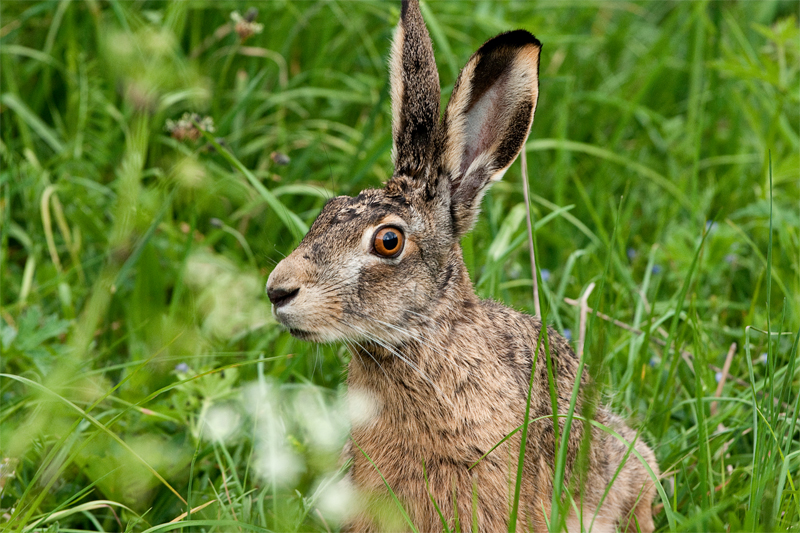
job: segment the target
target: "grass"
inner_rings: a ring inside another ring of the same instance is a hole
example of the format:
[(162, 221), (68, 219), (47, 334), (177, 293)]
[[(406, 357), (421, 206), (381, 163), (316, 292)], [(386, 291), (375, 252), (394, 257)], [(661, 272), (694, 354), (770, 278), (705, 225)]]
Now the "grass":
[[(293, 340), (272, 321), (262, 287), (271, 268), (296, 245), (330, 193), (354, 194), (391, 176), (387, 52), (400, 5), (377, 2), (261, 2), (255, 4), (263, 31), (243, 40), (232, 29), (230, 13), (250, 6), (231, 2), (4, 2), (0, 14), (0, 349), (0, 528), (10, 531), (327, 531), (336, 529), (347, 494), (331, 484), (341, 473), (337, 455), (347, 436), (342, 374), (349, 357), (342, 346), (316, 346)], [(514, 27), (529, 28), (543, 43), (540, 102), (527, 152), (543, 314), (560, 332), (579, 336), (579, 307), (570, 304), (593, 282), (585, 360), (601, 396), (653, 445), (663, 474), (655, 523), (660, 531), (772, 531), (800, 529), (800, 364), (800, 96), (800, 35), (796, 2), (425, 2), (423, 8), (434, 42), (446, 99), (460, 66), (487, 37)], [(533, 312), (521, 173), (518, 162), (487, 196), (479, 226), (462, 244), (478, 294)], [(164, 128), (186, 112), (213, 119), (214, 132)]]

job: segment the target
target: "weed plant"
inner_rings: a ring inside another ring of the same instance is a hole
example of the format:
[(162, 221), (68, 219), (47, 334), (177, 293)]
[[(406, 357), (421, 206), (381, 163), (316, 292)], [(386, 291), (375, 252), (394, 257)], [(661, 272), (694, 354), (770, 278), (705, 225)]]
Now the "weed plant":
[[(316, 346), (294, 340), (274, 323), (262, 288), (272, 267), (295, 246), (331, 194), (351, 194), (389, 179), (392, 170), (387, 54), (400, 6), (387, 2), (282, 1), (247, 3), (235, 2), (4, 2), (0, 9), (0, 349), (0, 529), (11, 531), (334, 531), (348, 505), (349, 493), (334, 487), (349, 417), (362, 416), (369, 405), (343, 399), (343, 372), (350, 355), (340, 346)], [(800, 37), (797, 2), (427, 1), (422, 7), (433, 39), (446, 100), (460, 66), (485, 39), (516, 26), (528, 29), (543, 41), (540, 104), (526, 149), (531, 202), (525, 206), (519, 162), (487, 195), (479, 226), (462, 243), (478, 294), (530, 312), (534, 310), (525, 211), (533, 213), (542, 314), (562, 333), (578, 342), (580, 298), (592, 282), (584, 358), (601, 396), (654, 447), (662, 472), (655, 522), (660, 531), (797, 531), (800, 527), (800, 363)]]

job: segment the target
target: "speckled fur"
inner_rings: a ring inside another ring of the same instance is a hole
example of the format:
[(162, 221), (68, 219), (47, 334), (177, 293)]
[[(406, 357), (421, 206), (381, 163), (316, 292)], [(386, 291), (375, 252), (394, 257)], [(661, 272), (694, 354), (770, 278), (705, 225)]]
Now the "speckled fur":
[[(405, 1), (391, 61), (396, 172), (383, 189), (367, 189), (355, 198), (339, 197), (330, 200), (297, 249), (274, 269), (267, 284), (269, 290), (298, 291), (290, 303), (274, 310), (276, 318), (298, 338), (318, 342), (344, 342), (353, 354), (348, 377), (349, 390), (367, 394), (377, 406), (373, 420), (353, 428), (352, 439), (364, 453), (349, 444), (343, 453), (353, 461), (349, 477), (366, 500), (389, 501), (383, 480), (364, 454), (370, 457), (400, 500), (419, 531), (443, 530), (434, 500), (452, 529), (457, 511), (462, 530), (469, 529), (473, 518), (473, 490), (477, 491), (477, 522), (480, 531), (507, 531), (520, 442), (519, 432), (470, 469), (484, 454), (522, 423), (532, 370), (531, 412), (517, 531), (545, 531), (551, 504), (555, 457), (554, 431), (544, 347), (538, 343), (542, 321), (475, 295), (458, 242), (474, 223), (484, 191), (511, 165), (528, 136), (538, 96), (539, 41), (523, 30), (500, 35), (484, 44), (462, 70), (441, 124), (438, 115), (439, 90), (431, 44), (416, 1)], [(642, 462), (632, 453), (609, 491), (593, 525), (595, 531), (652, 531), (653, 483)], [(608, 485), (628, 451), (626, 445), (604, 431), (592, 427), (588, 463), (575, 494), (583, 514), (567, 517), (570, 531), (588, 528)], [(557, 385), (559, 413), (565, 414), (580, 362), (566, 340), (549, 328), (548, 337)], [(622, 420), (600, 405), (587, 409), (581, 396), (576, 413), (594, 412), (594, 419), (635, 444), (635, 449), (657, 474), (658, 468), (652, 452)], [(387, 260), (371, 252), (371, 237), (378, 228), (387, 224), (401, 228), (407, 240), (401, 256)], [(406, 526), (384, 522), (365, 506), (345, 527), (345, 531), (379, 531)], [(586, 426), (576, 419), (569, 434), (566, 481), (570, 481)], [(589, 384), (584, 372), (581, 391)]]

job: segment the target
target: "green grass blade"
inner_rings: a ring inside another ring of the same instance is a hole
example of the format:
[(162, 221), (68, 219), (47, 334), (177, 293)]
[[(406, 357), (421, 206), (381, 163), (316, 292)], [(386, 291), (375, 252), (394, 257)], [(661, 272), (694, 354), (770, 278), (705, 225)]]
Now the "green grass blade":
[(452, 533), (443, 514), (438, 504), (432, 494), (430, 490), (430, 484), (428, 479), (426, 466), (424, 459), (422, 463), (423, 469), (423, 475), (427, 491), (441, 522), (443, 528), (446, 533)]
[(37, 114), (33, 112), (30, 108), (15, 95), (10, 93), (5, 93), (0, 96), (0, 101), (14, 111), (28, 126), (32, 130), (37, 133), (42, 140), (57, 154), (59, 154), (64, 151), (64, 144), (55, 131), (42, 121)]
[(308, 227), (294, 212), (290, 210), (271, 192), (232, 154), (225, 148), (220, 145), (212, 135), (208, 132), (201, 130), (205, 138), (226, 161), (233, 166), (243, 174), (251, 185), (271, 208), (291, 232), (293, 236), (296, 240), (300, 240), (308, 231)]
[(27, 378), (10, 374), (0, 373), (0, 377), (15, 380), (25, 384), (30, 387), (54, 397), (100, 430), (108, 435), (140, 462), (146, 468), (168, 489), (185, 504), (187, 503), (181, 495), (151, 466), (117, 435), (109, 430), (106, 426), (75, 404), (67, 399), (44, 386)]
[[(670, 400), (672, 393), (672, 388), (675, 377), (675, 372), (681, 359), (680, 351), (677, 345), (677, 335), (678, 325), (686, 296), (690, 286), (709, 232), (704, 230), (701, 240), (695, 251), (691, 265), (688, 270), (675, 303), (671, 324), (665, 346), (664, 356), (659, 364), (657, 373), (659, 380), (655, 395), (658, 399), (663, 389), (664, 397), (659, 399), (659, 402), (653, 402), (648, 412), (649, 417), (656, 403), (663, 405), (670, 405)], [(671, 356), (671, 361), (666, 382), (662, 388), (661, 384), (661, 378), (667, 359)], [(669, 417), (665, 417), (660, 434), (663, 434)], [(672, 347), (672, 353), (668, 352)]]
[[(581, 382), (586, 363), (586, 354), (588, 350), (590, 335), (600, 304), (595, 306), (587, 327), (585, 340), (579, 358), (578, 369), (571, 395), (561, 440), (558, 444), (554, 473), (553, 489), (550, 521), (556, 528), (560, 528), (564, 525), (566, 518), (565, 513), (561, 513), (562, 507), (562, 493), (564, 489), (564, 479), (566, 468), (567, 452), (572, 422), (575, 412), (578, 396), (581, 391)], [(614, 250), (613, 245), (608, 247), (608, 254), (598, 291), (598, 302), (600, 302), (606, 284)], [(610, 243), (615, 243), (620, 214), (622, 209), (622, 201), (620, 201)], [(551, 400), (555, 391), (551, 390)]]
[[(509, 533), (516, 532), (522, 481), (524, 469), (524, 461), (527, 444), (528, 428), (530, 421), (530, 411), (534, 379), (536, 375), (536, 368), (540, 347), (543, 343), (546, 353), (546, 357), (550, 360), (547, 330), (547, 311), (546, 306), (542, 306), (541, 328), (533, 354), (524, 417), (523, 421), (520, 447), (518, 458), (514, 492), (508, 526)], [(535, 226), (531, 236), (535, 254), (537, 244)], [(558, 410), (554, 410), (552, 422), (556, 432), (558, 426), (556, 418)], [(539, 277), (540, 286), (542, 283), (540, 270), (537, 264), (537, 272), (531, 273)], [(540, 301), (542, 297), (540, 292)]]
[(371, 458), (364, 451), (352, 437), (350, 442), (353, 442), (362, 454), (370, 463), (383, 481), (385, 486), (396, 506), (401, 513), (409, 527), (414, 533), (418, 533), (417, 529), (411, 520), (404, 507), (383, 475), (380, 470)]
[(692, 212), (693, 206), (687, 195), (663, 175), (642, 164), (615, 153), (610, 150), (593, 145), (581, 142), (557, 139), (537, 139), (528, 142), (525, 147), (526, 151), (564, 150), (583, 153), (623, 166), (650, 180), (672, 196), (685, 208)]

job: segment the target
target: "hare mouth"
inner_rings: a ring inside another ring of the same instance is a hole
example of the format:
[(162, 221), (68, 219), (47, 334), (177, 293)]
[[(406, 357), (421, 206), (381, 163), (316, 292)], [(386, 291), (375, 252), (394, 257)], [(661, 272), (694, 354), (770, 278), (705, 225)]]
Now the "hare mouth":
[(289, 332), (292, 336), (305, 340), (309, 337), (313, 336), (313, 333), (308, 331), (295, 328), (289, 328)]
[(320, 342), (321, 338), (320, 334), (312, 331), (305, 330), (294, 328), (288, 328), (289, 333), (294, 337), (300, 340), (308, 341), (313, 342)]

